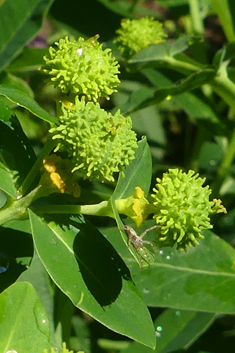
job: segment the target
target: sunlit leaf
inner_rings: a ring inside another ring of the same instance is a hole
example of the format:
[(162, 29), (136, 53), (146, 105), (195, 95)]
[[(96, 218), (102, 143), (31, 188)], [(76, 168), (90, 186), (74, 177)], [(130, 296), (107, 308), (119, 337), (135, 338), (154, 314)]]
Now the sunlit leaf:
[(11, 286), (0, 295), (0, 332), (4, 332), (0, 341), (0, 352), (35, 352), (35, 347), (37, 352), (50, 347), (50, 335), (49, 322), (45, 311), (40, 301), (34, 288), (28, 283), (16, 283)]
[(52, 116), (45, 110), (41, 107), (39, 105), (35, 100), (22, 90), (12, 86), (6, 84), (2, 84), (1, 86), (0, 84), (0, 95), (2, 95), (9, 99), (11, 101), (22, 107), (26, 108), (28, 110), (33, 114), (41, 119), (53, 124), (58, 124), (58, 123), (57, 119)]
[(77, 217), (70, 220), (71, 226), (61, 223), (62, 217), (58, 219), (61, 224), (53, 222), (46, 223), (30, 211), (30, 217), (34, 241), (40, 258), (50, 276), (56, 284), (71, 300), (73, 304), (99, 321), (111, 329), (117, 332), (132, 338), (145, 345), (154, 348), (155, 344), (155, 336), (151, 320), (149, 313), (130, 276), (129, 270), (111, 245), (102, 235), (99, 231), (81, 217)]

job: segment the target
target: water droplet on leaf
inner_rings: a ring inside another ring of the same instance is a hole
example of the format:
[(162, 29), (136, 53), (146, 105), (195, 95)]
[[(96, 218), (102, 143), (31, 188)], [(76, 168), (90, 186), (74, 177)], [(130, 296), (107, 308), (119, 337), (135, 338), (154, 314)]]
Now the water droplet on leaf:
[(161, 336), (162, 330), (162, 326), (158, 325), (156, 328), (156, 329), (155, 333), (157, 338), (160, 338)]
[(39, 301), (37, 302), (36, 302), (33, 310), (36, 321), (37, 326), (40, 332), (41, 331), (44, 335), (48, 335), (49, 329), (49, 321), (46, 319), (44, 311)]

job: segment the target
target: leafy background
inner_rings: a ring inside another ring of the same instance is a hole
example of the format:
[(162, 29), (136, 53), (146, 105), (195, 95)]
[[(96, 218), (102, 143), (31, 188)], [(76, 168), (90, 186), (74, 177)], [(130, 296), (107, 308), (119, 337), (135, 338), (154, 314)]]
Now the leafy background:
[[(16, 347), (17, 352), (39, 352), (52, 346), (60, 346), (62, 341), (66, 341), (71, 349), (89, 352), (134, 352), (139, 353), (154, 352), (232, 352), (235, 341), (234, 321), (235, 306), (234, 197), (234, 99), (235, 7), (233, 0), (194, 0), (163, 0), (159, 1), (99, 0), (74, 1), (50, 0), (2, 0), (0, 4), (0, 118), (0, 168), (1, 206), (5, 204), (6, 194), (16, 199), (18, 187), (27, 175), (44, 143), (49, 123), (55, 123), (55, 102), (58, 93), (44, 85), (44, 77), (38, 71), (48, 46), (65, 35), (90, 37), (98, 33), (105, 47), (111, 47), (121, 66), (121, 84), (117, 93), (112, 96), (111, 102), (101, 102), (104, 108), (114, 111), (118, 109), (132, 117), (133, 126), (139, 137), (146, 136), (139, 144), (135, 161), (127, 168), (125, 179), (119, 179), (116, 186), (86, 182), (82, 183), (86, 203), (107, 199), (114, 206), (115, 199), (132, 195), (137, 184), (147, 192), (157, 178), (170, 167), (198, 170), (212, 188), (213, 196), (221, 198), (228, 210), (228, 215), (213, 219), (214, 230), (205, 232), (205, 238), (198, 247), (182, 253), (172, 249), (158, 249), (155, 263), (141, 270), (125, 244), (113, 220), (90, 217), (73, 217), (64, 229), (58, 226), (58, 218), (52, 217), (44, 221), (31, 210), (29, 220), (8, 222), (1, 227), (0, 265), (1, 270), (0, 321), (0, 351), (5, 352)], [(123, 17), (136, 18), (142, 16), (153, 16), (164, 23), (170, 39), (167, 43), (151, 46), (137, 54), (126, 64), (112, 41)], [(122, 226), (120, 217), (116, 214), (117, 225)], [(141, 231), (152, 224), (148, 220)], [(232, 84), (226, 85), (227, 74)], [(225, 167), (220, 173), (219, 165)]]

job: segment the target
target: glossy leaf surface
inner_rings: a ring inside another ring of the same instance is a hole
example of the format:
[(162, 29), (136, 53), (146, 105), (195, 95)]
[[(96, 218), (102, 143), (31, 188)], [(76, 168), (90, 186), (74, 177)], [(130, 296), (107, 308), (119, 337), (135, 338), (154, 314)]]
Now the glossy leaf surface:
[(38, 103), (31, 97), (22, 90), (12, 86), (10, 86), (6, 84), (2, 84), (1, 86), (0, 84), (0, 95), (2, 95), (9, 99), (11, 101), (22, 107), (26, 108), (28, 110), (33, 114), (38, 117), (50, 123), (54, 124), (58, 123), (57, 119), (51, 116), (48, 112), (38, 105)]
[(144, 138), (138, 142), (138, 148), (135, 154), (135, 158), (125, 170), (125, 177), (119, 176), (118, 182), (115, 190), (112, 196), (112, 200), (124, 198), (131, 196), (135, 191), (135, 187), (137, 186), (141, 187), (143, 191), (147, 194), (148, 193), (151, 180), (152, 170), (152, 164), (151, 155), (148, 144), (146, 138)]
[(16, 189), (20, 186), (30, 169), (35, 159), (34, 152), (29, 144), (27, 139), (22, 130), (17, 119), (14, 119), (11, 125), (8, 125), (0, 121), (0, 187), (3, 190), (9, 195), (16, 199)]
[(215, 314), (198, 312), (169, 309), (166, 309), (163, 313), (158, 316), (154, 323), (156, 332), (157, 342), (156, 347), (154, 351), (135, 342), (126, 349), (121, 350), (121, 353), (149, 353), (153, 352), (158, 353), (165, 353), (182, 351), (190, 347), (195, 340), (209, 327), (215, 318)]
[(28, 283), (15, 283), (3, 292), (0, 296), (0, 331), (5, 334), (1, 334), (0, 347), (0, 352), (33, 352), (38, 353), (42, 352), (44, 348), (50, 348), (50, 337), (49, 322), (45, 311), (33, 287)]
[(65, 223), (60, 225), (53, 222), (46, 223), (30, 211), (30, 218), (34, 240), (39, 256), (50, 276), (57, 285), (71, 300), (73, 304), (116, 332), (126, 335), (150, 347), (154, 348), (155, 344), (155, 336), (150, 316), (148, 311), (139, 293), (130, 276), (129, 270), (114, 249), (98, 230), (89, 224), (81, 217), (74, 218), (70, 220), (72, 226), (68, 227)]
[[(178, 309), (203, 311), (215, 313), (235, 313), (235, 301), (234, 297), (235, 285), (235, 271), (234, 267), (235, 259), (235, 250), (227, 243), (209, 231), (205, 231), (205, 239), (201, 240), (200, 245), (194, 248), (190, 249), (186, 253), (170, 248), (163, 248), (157, 251), (155, 263), (148, 268), (141, 270), (134, 260), (129, 254), (123, 243), (117, 238), (110, 236), (110, 240), (116, 249), (121, 252), (127, 262), (134, 280), (136, 284), (143, 294), (146, 304), (150, 306), (176, 308)], [(154, 234), (151, 233), (145, 240), (154, 240)]]

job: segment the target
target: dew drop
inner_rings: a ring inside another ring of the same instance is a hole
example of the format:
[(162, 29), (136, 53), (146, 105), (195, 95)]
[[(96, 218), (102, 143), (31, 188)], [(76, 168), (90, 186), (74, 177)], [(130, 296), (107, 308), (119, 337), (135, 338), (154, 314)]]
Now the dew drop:
[(49, 321), (45, 318), (45, 314), (44, 314), (42, 306), (41, 307), (40, 303), (36, 303), (33, 310), (36, 321), (37, 326), (40, 331), (45, 335), (47, 335), (49, 331)]
[(5, 352), (6, 353), (18, 353), (16, 350), (12, 349)]
[(148, 289), (144, 288), (143, 290), (143, 294), (149, 294), (150, 291)]
[(175, 313), (175, 315), (179, 317), (181, 314), (181, 313), (178, 309)]
[(165, 251), (161, 250), (159, 251), (159, 255), (163, 256), (164, 252)]
[(156, 327), (156, 329), (155, 333), (157, 338), (160, 338), (161, 337), (162, 329), (162, 325), (161, 327), (160, 325)]
[(0, 252), (0, 273), (4, 273), (8, 270), (9, 266), (9, 258), (5, 253), (1, 252)]
[(83, 52), (83, 49), (82, 48), (78, 48), (77, 51), (77, 53), (81, 56)]
[(172, 256), (168, 255), (166, 257), (167, 260), (170, 260), (172, 258), (170, 257)]

